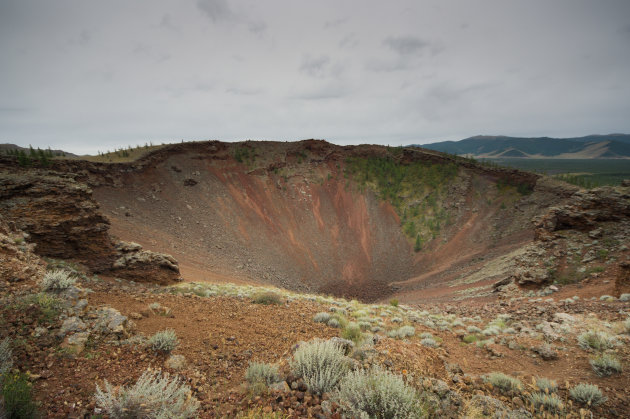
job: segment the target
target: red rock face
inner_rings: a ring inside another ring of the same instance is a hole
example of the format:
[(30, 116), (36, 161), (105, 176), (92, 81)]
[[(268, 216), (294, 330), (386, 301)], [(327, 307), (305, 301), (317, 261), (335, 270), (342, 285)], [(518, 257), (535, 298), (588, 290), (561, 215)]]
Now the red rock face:
[(92, 191), (87, 185), (80, 183), (69, 177), (56, 176), (35, 171), (0, 175), (0, 212), (8, 226), (29, 233), (28, 241), (36, 245), (35, 252), (42, 256), (79, 261), (94, 272), (108, 272), (124, 278), (165, 284), (179, 279), (179, 270), (175, 260), (167, 256), (144, 251), (138, 246), (131, 250), (126, 246), (115, 243), (109, 235), (109, 220), (100, 212), (98, 204), (92, 199)]

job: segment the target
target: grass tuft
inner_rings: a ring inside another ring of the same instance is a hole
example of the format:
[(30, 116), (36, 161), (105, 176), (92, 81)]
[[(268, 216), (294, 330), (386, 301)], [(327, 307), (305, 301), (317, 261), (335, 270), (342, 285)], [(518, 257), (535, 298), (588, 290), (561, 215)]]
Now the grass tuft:
[(596, 374), (602, 377), (606, 377), (615, 374), (620, 374), (622, 371), (622, 367), (620, 361), (616, 358), (611, 355), (606, 354), (590, 360), (591, 365)]

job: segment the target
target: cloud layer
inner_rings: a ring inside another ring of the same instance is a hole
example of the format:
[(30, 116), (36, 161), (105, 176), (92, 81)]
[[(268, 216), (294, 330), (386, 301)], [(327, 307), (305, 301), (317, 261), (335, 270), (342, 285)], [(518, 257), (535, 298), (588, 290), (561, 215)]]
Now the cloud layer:
[(245, 139), (291, 140), (320, 137), (339, 144), (378, 143), (394, 145), (456, 139), (478, 134), (573, 136), (595, 133), (630, 132), (630, 3), (626, 0), (571, 0), (514, 2), (505, 0), (455, 1), (321, 1), (317, 2), (200, 0), (173, 2), (165, 0), (91, 2), (31, 0), (5, 0), (0, 5), (0, 142), (67, 149), (81, 154), (141, 143), (202, 139), (240, 140)]

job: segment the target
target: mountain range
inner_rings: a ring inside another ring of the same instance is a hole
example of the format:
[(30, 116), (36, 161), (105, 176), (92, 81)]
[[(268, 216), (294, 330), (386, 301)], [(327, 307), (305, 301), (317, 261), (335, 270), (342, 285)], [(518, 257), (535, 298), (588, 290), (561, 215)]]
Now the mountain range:
[(416, 146), (452, 154), (473, 156), (477, 158), (550, 158), (573, 159), (630, 159), (630, 134), (610, 134), (608, 135), (593, 135), (571, 138), (557, 138), (543, 137), (529, 138), (502, 136), (476, 136), (457, 141), (446, 141), (420, 145)]

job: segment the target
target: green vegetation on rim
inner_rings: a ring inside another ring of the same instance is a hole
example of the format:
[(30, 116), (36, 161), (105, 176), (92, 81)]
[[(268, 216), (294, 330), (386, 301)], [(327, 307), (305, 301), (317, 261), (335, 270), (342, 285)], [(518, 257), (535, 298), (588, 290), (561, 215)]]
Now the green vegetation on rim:
[(451, 215), (441, 204), (447, 193), (449, 187), (455, 180), (459, 171), (457, 165), (453, 163), (445, 164), (432, 164), (424, 162), (415, 162), (408, 164), (402, 164), (389, 157), (379, 157), (361, 158), (355, 157), (346, 159), (346, 171), (358, 185), (360, 191), (364, 191), (366, 187), (374, 191), (380, 199), (390, 202), (397, 212), (401, 219), (401, 223), (404, 234), (416, 243), (415, 248), (418, 252), (424, 243), (436, 237), (440, 230), (451, 223)]

